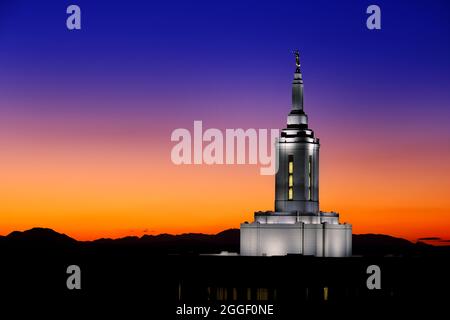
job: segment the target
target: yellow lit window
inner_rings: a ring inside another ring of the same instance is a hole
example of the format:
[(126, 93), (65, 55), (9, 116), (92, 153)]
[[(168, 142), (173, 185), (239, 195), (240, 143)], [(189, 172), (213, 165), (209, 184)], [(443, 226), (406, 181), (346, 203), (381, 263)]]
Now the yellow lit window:
[(293, 200), (293, 176), (294, 166), (293, 155), (289, 155), (288, 158), (288, 200)]
[(308, 169), (308, 199), (311, 200), (312, 196), (312, 156), (309, 156)]

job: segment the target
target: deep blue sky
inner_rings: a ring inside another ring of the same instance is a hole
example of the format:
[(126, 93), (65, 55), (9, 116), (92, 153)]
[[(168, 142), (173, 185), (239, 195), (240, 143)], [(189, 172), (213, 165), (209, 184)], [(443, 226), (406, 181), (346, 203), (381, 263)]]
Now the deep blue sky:
[[(299, 48), (307, 91), (305, 99), (312, 106), (319, 104), (322, 108), (309, 110), (333, 117), (341, 115), (357, 118), (378, 116), (380, 112), (387, 112), (398, 121), (407, 112), (419, 119), (425, 110), (438, 121), (449, 114), (446, 102), (450, 101), (450, 42), (450, 4), (446, 1), (156, 1), (57, 1), (5, 0), (0, 6), (0, 93), (3, 97), (1, 109), (11, 112), (31, 112), (36, 116), (63, 113), (91, 116), (95, 113), (114, 112), (121, 114), (145, 113), (166, 118), (162, 109), (175, 111), (178, 117), (208, 117), (215, 113), (241, 113), (244, 102), (251, 114), (261, 110), (270, 119), (280, 105), (289, 106), (288, 84), (293, 70), (292, 49)], [(68, 31), (65, 26), (65, 8), (73, 2), (82, 8), (82, 31)], [(382, 9), (382, 31), (369, 31), (365, 26), (367, 5), (377, 3)], [(65, 100), (64, 105), (53, 103), (58, 100)], [(259, 114), (259, 122), (266, 117)]]

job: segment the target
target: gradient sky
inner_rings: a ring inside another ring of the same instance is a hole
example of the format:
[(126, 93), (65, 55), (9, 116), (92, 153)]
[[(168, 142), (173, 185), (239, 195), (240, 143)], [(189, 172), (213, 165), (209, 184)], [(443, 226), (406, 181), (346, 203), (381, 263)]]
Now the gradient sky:
[[(289, 111), (294, 62), (291, 51), (299, 47), (305, 86), (305, 107), (311, 126), (321, 141), (320, 193), (321, 209), (341, 212), (341, 220), (352, 223), (354, 233), (383, 233), (415, 240), (420, 237), (450, 238), (450, 6), (448, 1), (139, 1), (74, 0), (62, 1), (2, 0), (0, 4), (0, 234), (39, 226), (52, 228), (79, 239), (162, 233), (203, 232), (214, 233), (252, 219), (253, 211), (273, 209), (274, 177), (259, 175), (259, 167), (250, 165), (176, 166), (170, 161), (171, 133), (176, 128), (192, 128), (194, 120), (202, 120), (205, 128), (283, 128)], [(378, 3), (382, 12), (382, 31), (369, 31), (365, 26), (367, 5)], [(82, 11), (82, 31), (67, 31), (65, 24), (68, 4), (78, 4)]]

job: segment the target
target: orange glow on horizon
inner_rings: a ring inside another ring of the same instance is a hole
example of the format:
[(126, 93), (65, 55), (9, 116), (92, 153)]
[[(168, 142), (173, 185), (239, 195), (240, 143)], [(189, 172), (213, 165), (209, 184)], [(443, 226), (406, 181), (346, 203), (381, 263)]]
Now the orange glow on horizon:
[[(239, 228), (239, 223), (252, 220), (253, 211), (273, 210), (274, 194), (274, 176), (259, 176), (259, 165), (173, 165), (170, 160), (170, 150), (172, 146), (167, 138), (162, 141), (157, 139), (131, 144), (124, 140), (111, 143), (83, 140), (24, 142), (12, 144), (2, 141), (0, 176), (0, 207), (1, 213), (0, 234), (5, 235), (15, 230), (24, 230), (39, 226), (50, 228), (80, 240), (91, 240), (104, 237), (114, 238), (132, 235), (199, 232), (216, 233), (229, 228)], [(401, 144), (397, 141), (359, 139), (346, 144), (341, 137), (323, 134), (320, 163), (320, 198), (322, 211), (339, 211), (342, 221), (353, 224), (353, 233), (379, 233), (406, 238), (413, 241), (421, 237), (433, 237), (450, 238), (450, 170), (449, 151), (441, 149), (440, 155), (432, 157), (427, 151), (439, 148), (428, 143), (420, 149)]]

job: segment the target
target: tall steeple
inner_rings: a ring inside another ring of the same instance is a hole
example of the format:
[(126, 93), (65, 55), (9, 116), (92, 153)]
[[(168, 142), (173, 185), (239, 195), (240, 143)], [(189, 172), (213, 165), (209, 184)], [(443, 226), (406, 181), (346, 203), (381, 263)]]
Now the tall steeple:
[(296, 70), (295, 68), (294, 79), (292, 85), (292, 106), (287, 121), (288, 127), (297, 127), (302, 128), (307, 127), (307, 123), (308, 121), (307, 116), (304, 112), (303, 107), (303, 83), (302, 76), (300, 68), (300, 58), (299, 51), (297, 50), (293, 53), (295, 54)]

